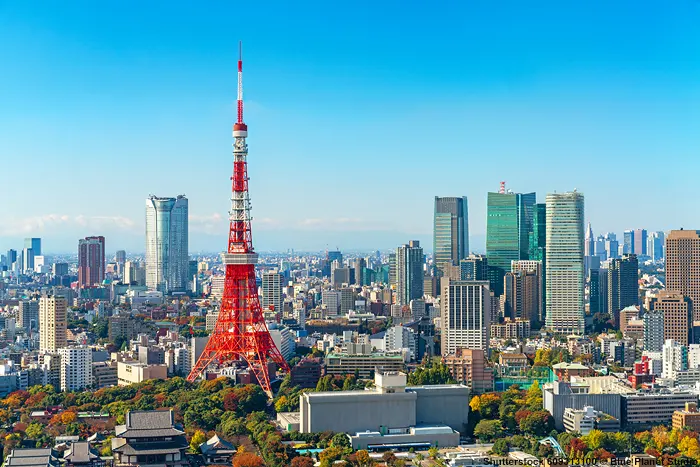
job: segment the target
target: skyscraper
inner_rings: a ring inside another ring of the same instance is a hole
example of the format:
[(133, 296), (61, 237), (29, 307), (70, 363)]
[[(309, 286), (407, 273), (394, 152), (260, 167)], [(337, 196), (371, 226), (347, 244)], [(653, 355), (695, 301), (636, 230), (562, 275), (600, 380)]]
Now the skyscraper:
[(533, 214), (532, 229), (529, 240), (530, 246), (528, 254), (528, 259), (532, 260), (541, 261), (544, 266), (546, 251), (546, 203), (536, 203), (533, 208)]
[(282, 276), (276, 269), (271, 271), (267, 271), (262, 274), (262, 283), (261, 287), (262, 291), (261, 304), (263, 311), (273, 310), (280, 313), (282, 312)]
[(17, 324), (28, 332), (33, 331), (37, 331), (39, 327), (39, 302), (36, 300), (24, 300), (19, 302), (19, 311)]
[(511, 268), (512, 274), (517, 272), (521, 274), (522, 290), (521, 294), (525, 299), (522, 304), (522, 309), (527, 310), (523, 313), (518, 313), (516, 317), (529, 318), (531, 322), (537, 321), (541, 323), (544, 321), (544, 312), (545, 308), (543, 266), (542, 262), (537, 260), (521, 260), (512, 263)]
[(590, 222), (588, 222), (586, 231), (584, 247), (584, 256), (593, 256), (595, 253), (595, 239)]
[(31, 249), (35, 257), (36, 256), (41, 256), (42, 254), (41, 242), (41, 238), (25, 238), (24, 245), (24, 249)]
[(700, 321), (700, 230), (674, 230), (669, 233), (666, 239), (666, 289), (670, 291), (676, 291), (690, 298), (692, 307), (693, 321)]
[(635, 239), (635, 230), (625, 230), (623, 236), (623, 254), (630, 254), (634, 253)]
[(435, 197), (434, 220), (434, 236), (433, 241), (434, 263), (437, 268), (446, 263), (454, 265), (469, 255), (468, 201), (466, 197)]
[(605, 234), (605, 248), (607, 259), (618, 258), (619, 256), (619, 243), (617, 239), (615, 234), (610, 232)]
[(510, 268), (511, 261), (527, 259), (530, 248), (530, 234), (533, 224), (535, 207), (535, 193), (522, 194), (510, 193), (493, 193), (489, 192), (487, 198), (487, 231), (486, 246), (488, 263), (491, 270), (490, 279), (492, 289), (496, 295), (501, 295), (503, 291), (503, 277)]
[(636, 255), (633, 254), (629, 255), (625, 255), (621, 258), (611, 260), (608, 270), (608, 312), (612, 314), (614, 319), (615, 325), (619, 327), (619, 312), (626, 307), (633, 305), (637, 306), (639, 301), (638, 266), (638, 260)]
[(419, 241), (413, 240), (409, 244), (398, 247), (396, 255), (397, 303), (401, 305), (408, 305), (412, 299), (422, 298), (423, 294), (423, 271), (424, 257), (423, 250), (420, 246)]
[(146, 202), (146, 284), (149, 289), (156, 290), (166, 293), (185, 291), (188, 283), (188, 200), (183, 194), (175, 198), (162, 198), (150, 195)]
[(105, 238), (102, 236), (92, 236), (79, 240), (78, 251), (78, 284), (80, 289), (99, 285), (104, 281), (105, 275)]
[(664, 258), (664, 252), (665, 234), (661, 231), (656, 231), (658, 232), (653, 232), (649, 235), (647, 243), (647, 253), (650, 258), (654, 261), (658, 261)]
[(455, 281), (447, 279), (443, 281), (441, 309), (442, 320), (441, 341), (441, 352), (443, 356), (453, 354), (460, 348), (472, 349), (480, 349), (488, 352), (489, 346), (491, 305), (491, 297), (488, 281)]
[(568, 334), (583, 334), (584, 330), (584, 223), (584, 195), (575, 191), (561, 194), (548, 194), (546, 198), (547, 220), (546, 291), (546, 327), (556, 332)]
[(123, 276), (124, 271), (124, 267), (126, 260), (126, 252), (123, 250), (117, 250), (115, 256), (115, 262), (117, 263), (118, 269), (119, 274)]
[(39, 310), (40, 350), (54, 351), (67, 346), (67, 302), (65, 298), (52, 296), (42, 296), (39, 301)]
[(636, 229), (634, 232), (634, 247), (632, 253), (638, 256), (647, 256), (647, 229)]

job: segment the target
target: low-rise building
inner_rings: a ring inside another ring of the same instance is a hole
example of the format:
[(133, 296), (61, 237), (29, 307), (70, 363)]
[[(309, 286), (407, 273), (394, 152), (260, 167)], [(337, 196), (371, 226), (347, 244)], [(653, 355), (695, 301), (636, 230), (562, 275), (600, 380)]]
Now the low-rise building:
[(148, 365), (134, 361), (123, 361), (117, 363), (117, 371), (118, 385), (123, 386), (142, 382), (147, 380), (156, 379), (167, 379), (167, 365)]
[(590, 406), (586, 406), (580, 410), (571, 408), (567, 408), (564, 413), (563, 421), (564, 429), (570, 433), (577, 432), (583, 435), (589, 434), (591, 430), (596, 429), (609, 432), (615, 432), (620, 430), (620, 420), (609, 415), (596, 410)]
[(328, 354), (325, 360), (325, 372), (329, 375), (339, 375), (352, 374), (357, 372), (361, 378), (367, 379), (371, 378), (377, 368), (387, 371), (402, 371), (404, 368), (404, 357), (400, 355), (381, 353), (335, 353), (333, 352)]
[(175, 424), (172, 410), (165, 411), (133, 411), (127, 412), (124, 425), (120, 425), (115, 428), (115, 436), (112, 440), (112, 450), (114, 458), (114, 467), (130, 467), (147, 465), (153, 467), (176, 467), (189, 465), (184, 453), (189, 446), (181, 426)]
[(499, 356), (499, 365), (512, 367), (517, 368), (524, 368), (528, 366), (528, 359), (524, 354), (520, 353), (500, 353)]
[(413, 443), (424, 443), (428, 445), (455, 446), (459, 444), (459, 432), (464, 431), (468, 420), (469, 388), (463, 385), (437, 385), (406, 387), (406, 374), (397, 372), (376, 372), (374, 390), (303, 393), (300, 398), (300, 432), (307, 433), (328, 431), (349, 433), (353, 449), (363, 449), (380, 445), (409, 445)]
[(459, 348), (454, 354), (443, 357), (443, 362), (448, 368), (453, 379), (458, 382), (467, 385), (473, 393), (482, 393), (494, 390), (494, 374), (492, 368), (488, 367), (485, 351), (481, 349), (469, 349)]
[(698, 412), (698, 403), (686, 403), (684, 409), (674, 411), (672, 417), (672, 428), (679, 430), (689, 427), (691, 429), (696, 432), (700, 432), (700, 412)]
[(199, 447), (205, 460), (205, 463), (211, 465), (230, 465), (233, 457), (236, 452), (235, 446), (227, 441), (220, 439), (218, 435), (215, 435), (205, 442), (199, 445)]
[(3, 464), (3, 467), (58, 467), (61, 465), (58, 457), (58, 453), (52, 449), (46, 448), (39, 449), (25, 448), (18, 448), (12, 450), (6, 458)]
[(90, 444), (86, 441), (77, 441), (69, 444), (67, 450), (64, 454), (63, 458), (65, 462), (65, 467), (104, 467), (106, 462), (100, 457), (98, 452), (91, 448)]
[(290, 378), (292, 386), (297, 386), (303, 389), (315, 388), (323, 373), (322, 363), (320, 358), (306, 357), (297, 363), (291, 370)]
[(94, 387), (98, 389), (106, 387), (116, 386), (118, 384), (117, 369), (116, 363), (110, 362), (93, 362), (92, 365), (93, 383)]
[(563, 382), (567, 382), (571, 381), (572, 377), (589, 377), (595, 375), (595, 371), (591, 368), (585, 365), (578, 363), (571, 363), (561, 362), (552, 366), (554, 372), (558, 380)]
[(684, 409), (686, 403), (698, 403), (698, 395), (686, 392), (661, 391), (657, 392), (639, 392), (632, 394), (623, 394), (623, 422), (627, 428), (638, 428), (671, 423), (675, 411)]
[(622, 420), (621, 399), (622, 395), (618, 392), (608, 392), (584, 382), (564, 382), (556, 381), (543, 386), (543, 408), (551, 413), (554, 419), (557, 430), (564, 430), (564, 413), (567, 408), (580, 410), (587, 406), (591, 406), (596, 410), (610, 415), (618, 420)]

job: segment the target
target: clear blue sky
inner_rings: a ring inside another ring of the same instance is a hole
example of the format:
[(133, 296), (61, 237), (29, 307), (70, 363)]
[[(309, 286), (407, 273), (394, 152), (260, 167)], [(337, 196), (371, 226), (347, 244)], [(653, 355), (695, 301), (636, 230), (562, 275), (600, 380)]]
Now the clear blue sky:
[(247, 2), (48, 2), (9, 0), (0, 3), (0, 250), (21, 246), (23, 236), (41, 236), (47, 252), (74, 251), (79, 237), (104, 233), (110, 250), (143, 251), (144, 198), (151, 193), (161, 196), (187, 195), (190, 200), (190, 250), (221, 250), (225, 246), (234, 108), (237, 41), (243, 39), (254, 239), (257, 249), (385, 248), (415, 238), (431, 243), (433, 196), (469, 196), (474, 247), (484, 243), (486, 194), (505, 180), (514, 191), (536, 191), (541, 201), (547, 192), (577, 189), (586, 196), (586, 216), (596, 232), (636, 229), (700, 228), (697, 181), (700, 170), (700, 1), (691, 0), (664, 2), (461, 1)]

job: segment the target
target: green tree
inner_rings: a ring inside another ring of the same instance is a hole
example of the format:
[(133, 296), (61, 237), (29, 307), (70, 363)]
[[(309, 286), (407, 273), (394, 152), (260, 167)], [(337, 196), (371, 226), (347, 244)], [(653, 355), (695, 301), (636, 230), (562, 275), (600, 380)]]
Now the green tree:
[(535, 380), (530, 387), (527, 392), (526, 399), (526, 403), (529, 409), (533, 411), (540, 410), (542, 409), (543, 405), (542, 389), (537, 380)]
[(340, 448), (344, 450), (350, 448), (351, 446), (348, 436), (344, 433), (338, 433), (333, 436), (331, 442), (331, 446)]
[(196, 453), (200, 452), (200, 448), (199, 446), (207, 440), (206, 435), (203, 431), (197, 430), (192, 437), (190, 441), (190, 448), (191, 452)]
[(319, 460), (321, 464), (321, 467), (328, 467), (332, 466), (334, 462), (342, 457), (343, 452), (340, 448), (336, 447), (330, 447), (319, 453)]
[(501, 456), (504, 456), (508, 453), (509, 449), (508, 443), (505, 439), (501, 438), (495, 441), (491, 451)]
[(355, 455), (358, 466), (359, 467), (371, 467), (373, 463), (373, 460), (370, 456), (367, 450), (358, 450)]
[(32, 423), (30, 424), (29, 424), (25, 431), (27, 438), (32, 439), (37, 439), (43, 434), (44, 426), (38, 423)]
[(481, 420), (476, 426), (474, 430), (474, 435), (480, 439), (487, 441), (490, 441), (497, 438), (503, 434), (503, 430), (500, 420)]
[(432, 447), (428, 449), (428, 454), (431, 459), (437, 459), (439, 454), (439, 450), (435, 447)]
[(554, 421), (552, 416), (546, 411), (541, 410), (533, 412), (520, 421), (520, 429), (524, 432), (536, 436), (544, 436), (550, 432), (554, 427)]

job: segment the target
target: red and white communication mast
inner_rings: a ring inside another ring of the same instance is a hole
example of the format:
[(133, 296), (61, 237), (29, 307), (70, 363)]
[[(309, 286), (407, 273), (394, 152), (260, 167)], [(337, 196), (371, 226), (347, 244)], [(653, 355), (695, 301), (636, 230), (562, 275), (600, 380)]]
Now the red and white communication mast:
[(227, 251), (222, 256), (225, 272), (224, 291), (219, 315), (213, 332), (204, 350), (188, 376), (188, 381), (193, 381), (212, 363), (223, 365), (241, 360), (245, 362), (265, 392), (271, 396), (270, 376), (268, 372), (269, 363), (273, 362), (283, 369), (289, 372), (289, 366), (273, 342), (264, 319), (257, 291), (255, 268), (258, 257), (253, 248), (251, 230), (250, 200), (248, 188), (247, 157), (247, 127), (243, 118), (242, 57), (242, 49), (239, 43), (237, 120), (233, 127), (234, 146), (233, 153), (234, 161), (233, 166), (229, 237)]

